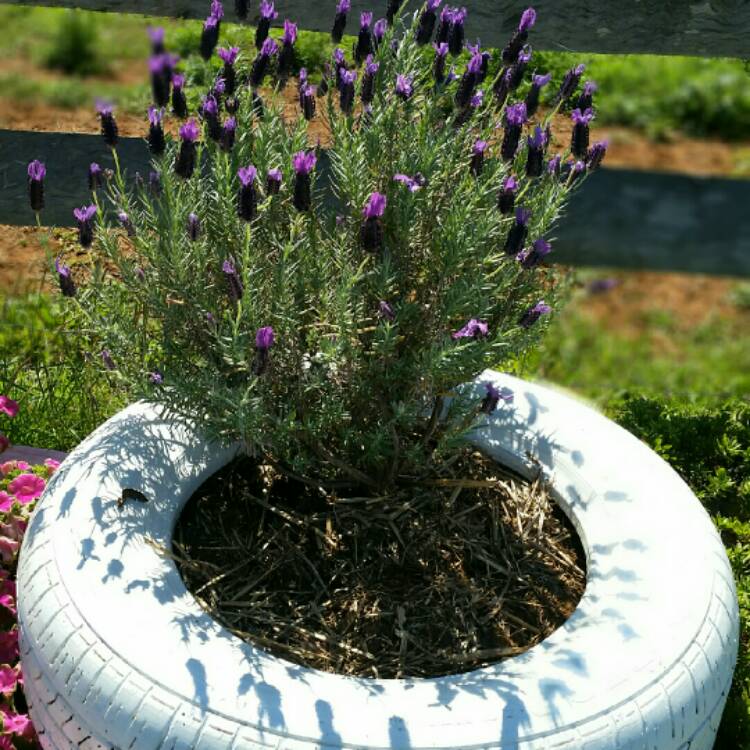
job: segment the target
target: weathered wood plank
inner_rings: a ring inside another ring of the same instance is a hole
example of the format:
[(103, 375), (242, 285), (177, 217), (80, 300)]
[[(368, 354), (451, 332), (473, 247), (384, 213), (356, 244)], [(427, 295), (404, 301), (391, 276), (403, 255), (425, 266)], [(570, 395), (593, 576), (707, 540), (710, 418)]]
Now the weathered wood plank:
[[(484, 46), (503, 46), (525, 7), (531, 4), (537, 9), (539, 21), (533, 33), (532, 44), (540, 49), (609, 53), (646, 53), (750, 58), (750, 2), (746, 0), (675, 0), (666, 3), (661, 0), (608, 0), (494, 0), (464, 0), (458, 5), (465, 5), (469, 11), (467, 30), (469, 40), (480, 37)], [(10, 4), (28, 4), (187, 18), (205, 18), (209, 5), (208, 0), (40, 0), (0, 0)], [(285, 17), (297, 21), (302, 29), (330, 31), (336, 0), (314, 3), (303, 0), (276, 0), (280, 24)], [(359, 11), (373, 9), (377, 17), (385, 15), (385, 1), (353, 0), (348, 31), (356, 31)], [(233, 2), (226, 0), (226, 21), (236, 21)], [(250, 22), (257, 16), (259, 2), (252, 1)]]
[[(558, 229), (553, 260), (576, 265), (699, 272), (750, 277), (750, 181), (692, 177), (681, 175), (604, 168), (590, 178), (572, 198), (569, 208)], [(98, 135), (56, 134), (0, 130), (0, 224), (28, 225), (35, 222), (26, 197), (26, 164), (37, 157), (47, 164), (47, 205), (42, 214), (44, 224), (63, 226), (73, 225), (72, 208), (89, 202), (86, 174), (88, 164), (95, 159), (104, 166), (111, 166), (111, 156)], [(121, 162), (131, 175), (137, 170), (145, 175), (149, 173), (147, 148), (143, 139), (123, 138), (118, 149)]]

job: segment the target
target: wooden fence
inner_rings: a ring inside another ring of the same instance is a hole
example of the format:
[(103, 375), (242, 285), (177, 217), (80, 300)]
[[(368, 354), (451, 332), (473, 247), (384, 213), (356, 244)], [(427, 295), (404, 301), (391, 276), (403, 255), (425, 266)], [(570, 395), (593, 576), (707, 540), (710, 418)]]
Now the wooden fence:
[[(604, 168), (590, 178), (574, 196), (557, 232), (556, 260), (577, 265), (688, 271), (750, 277), (750, 181)], [(606, 53), (652, 53), (750, 58), (750, 2), (746, 0), (626, 0), (535, 0), (539, 20), (534, 32), (534, 48)], [(0, 130), (0, 223), (22, 225), (34, 222), (26, 197), (26, 164), (36, 157), (46, 162), (50, 173), (65, 178), (48, 181), (47, 207), (43, 214), (46, 222), (63, 226), (72, 224), (71, 207), (87, 200), (85, 165), (94, 160), (108, 167), (110, 156), (99, 136)], [(0, 0), (10, 4), (29, 4), (188, 18), (204, 18), (209, 4), (207, 0)], [(468, 8), (467, 39), (480, 38), (483, 46), (504, 46), (527, 2), (468, 0), (462, 3)], [(336, 0), (318, 3), (301, 0), (277, 0), (278, 22), (290, 17), (306, 30), (329, 31)], [(122, 162), (129, 171), (147, 171), (148, 153), (144, 140), (126, 137), (117, 148)], [(377, 18), (385, 12), (385, 0), (352, 0), (351, 18), (357, 18), (360, 10), (375, 9)], [(226, 2), (226, 21), (237, 21), (231, 2)], [(250, 23), (257, 21), (258, 0), (251, 1)]]

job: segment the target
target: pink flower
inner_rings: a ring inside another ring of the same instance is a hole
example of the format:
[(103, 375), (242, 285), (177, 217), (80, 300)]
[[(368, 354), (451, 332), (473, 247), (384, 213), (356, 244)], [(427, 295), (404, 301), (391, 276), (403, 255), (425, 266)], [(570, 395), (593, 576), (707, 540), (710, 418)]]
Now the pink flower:
[(49, 475), (55, 471), (59, 468), (61, 462), (55, 459), (48, 458), (44, 460), (44, 465), (50, 469)]
[[(11, 562), (14, 558), (20, 546), (19, 542), (0, 535), (0, 556), (4, 562)], [(5, 661), (0, 658), (0, 662)]]
[(27, 471), (32, 467), (26, 462), (22, 461), (13, 460), (0, 464), (0, 474), (6, 475), (15, 470), (20, 470)]
[(7, 490), (14, 495), (21, 504), (27, 504), (38, 498), (42, 493), (46, 485), (45, 480), (41, 477), (27, 473), (18, 476), (9, 483)]
[(15, 629), (5, 632), (0, 631), (0, 663), (4, 663), (8, 664), (17, 660), (19, 656), (18, 637), (18, 631)]
[(15, 691), (18, 681), (17, 669), (9, 666), (5, 665), (0, 668), (0, 693), (6, 694), (6, 696), (11, 694)]
[(4, 452), (8, 448), (10, 444), (9, 440), (4, 434), (0, 433), (0, 453)]
[(12, 418), (16, 416), (19, 410), (19, 407), (17, 402), (4, 395), (0, 395), (0, 411), (5, 412), (8, 416)]
[(0, 535), (3, 535), (10, 539), (21, 542), (27, 526), (27, 522), (21, 516), (11, 515), (6, 519), (7, 523), (0, 522)]
[(34, 730), (28, 715), (15, 713), (5, 706), (0, 705), (0, 712), (2, 713), (3, 729), (6, 732), (11, 732), (23, 737), (30, 738), (34, 736)]
[(0, 595), (0, 606), (1, 606), (8, 610), (14, 617), (17, 613), (15, 598), (7, 594), (3, 594), (5, 595)]
[(5, 491), (0, 491), (0, 511), (5, 512), (9, 512), (12, 508), (14, 498)]

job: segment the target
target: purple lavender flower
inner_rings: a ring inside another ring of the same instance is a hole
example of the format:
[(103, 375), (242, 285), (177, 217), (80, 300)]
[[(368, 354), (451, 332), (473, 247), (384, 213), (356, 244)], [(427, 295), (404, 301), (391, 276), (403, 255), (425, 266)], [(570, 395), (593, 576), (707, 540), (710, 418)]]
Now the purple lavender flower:
[(516, 208), (515, 221), (509, 232), (505, 242), (504, 251), (507, 255), (517, 255), (520, 251), (525, 241), (528, 230), (528, 224), (531, 214), (530, 210), (519, 207), (520, 208)]
[(471, 109), (475, 110), (481, 107), (484, 100), (484, 90), (478, 90), (471, 98), (469, 105)]
[(284, 30), (282, 38), (282, 44), (278, 59), (278, 70), (280, 75), (286, 77), (289, 73), (292, 66), (294, 54), (294, 47), (297, 37), (297, 24), (285, 19), (284, 22)]
[(547, 173), (552, 176), (559, 177), (561, 168), (561, 155), (556, 155), (550, 159), (547, 163)]
[(415, 35), (417, 44), (424, 45), (430, 42), (433, 34), (436, 22), (436, 11), (442, 0), (427, 0), (426, 4), (420, 17)]
[(492, 414), (497, 408), (498, 404), (501, 399), (506, 403), (512, 403), (514, 399), (513, 393), (509, 388), (505, 387), (498, 389), (491, 382), (485, 382), (484, 385), (486, 390), (486, 394), (480, 406), (480, 412), (487, 414)]
[(547, 136), (540, 126), (537, 125), (533, 134), (528, 137), (527, 142), (528, 147), (527, 152), (526, 173), (528, 177), (535, 178), (541, 176), (543, 172), (544, 164), (544, 154), (547, 141)]
[(40, 160), (33, 160), (28, 165), (27, 169), (29, 198), (31, 207), (34, 212), (39, 212), (44, 206), (44, 179), (46, 175), (46, 167)]
[(98, 163), (93, 162), (89, 165), (88, 172), (88, 186), (90, 191), (94, 191), (102, 186), (102, 168)]
[(221, 149), (227, 152), (231, 151), (234, 146), (235, 140), (237, 123), (235, 117), (229, 117), (223, 124), (221, 140), (220, 143)]
[(607, 150), (608, 142), (607, 140), (594, 143), (589, 150), (587, 156), (587, 166), (589, 171), (593, 171), (599, 168)]
[(275, 342), (275, 334), (272, 326), (266, 326), (258, 329), (256, 333), (255, 345), (256, 353), (252, 369), (256, 376), (261, 376), (266, 369), (269, 359), (269, 351)]
[(215, 15), (209, 15), (206, 19), (203, 25), (200, 43), (200, 53), (204, 60), (208, 61), (211, 57), (219, 39), (221, 18)]
[(369, 197), (362, 211), (364, 219), (360, 231), (360, 239), (363, 247), (366, 251), (373, 252), (378, 250), (382, 247), (384, 236), (384, 231), (382, 217), (385, 211), (387, 200), (385, 195), (374, 191)]
[(488, 324), (484, 321), (472, 318), (463, 327), (452, 334), (452, 338), (455, 340), (462, 338), (468, 338), (475, 339), (488, 336), (489, 332)]
[(520, 102), (506, 107), (505, 120), (505, 128), (503, 140), (501, 146), (501, 156), (506, 161), (511, 161), (514, 159), (518, 146), (523, 125), (526, 120), (526, 108), (524, 103)]
[(571, 139), (571, 150), (572, 154), (580, 159), (586, 158), (589, 144), (589, 124), (593, 118), (593, 109), (588, 109), (583, 112), (576, 108), (572, 113), (573, 128)]
[(502, 60), (504, 65), (509, 66), (515, 64), (522, 49), (528, 38), (528, 32), (533, 26), (536, 20), (536, 13), (533, 8), (529, 8), (522, 14), (518, 28), (507, 45), (502, 52)]
[(331, 34), (332, 41), (336, 44), (340, 43), (346, 25), (347, 15), (351, 6), (350, 0), (339, 0)]
[(445, 5), (441, 11), (439, 19), (439, 23), (436, 35), (436, 39), (432, 46), (443, 44), (447, 45), (450, 34), (454, 9), (447, 5)]
[(485, 153), (488, 147), (488, 142), (484, 140), (476, 140), (472, 147), (472, 158), (470, 164), (470, 171), (476, 178), (481, 174), (483, 170)]
[(224, 15), (223, 3), (219, 0), (211, 0), (210, 11), (210, 15), (214, 16), (220, 19), (222, 19)]
[(268, 169), (266, 181), (266, 191), (267, 195), (273, 195), (279, 193), (282, 180), (282, 173), (280, 169), (276, 168)]
[(526, 310), (519, 320), (519, 325), (524, 328), (528, 328), (538, 321), (541, 316), (551, 312), (551, 307), (541, 300), (527, 310)]
[(527, 110), (527, 116), (532, 117), (538, 110), (541, 89), (549, 83), (551, 79), (551, 73), (544, 75), (533, 75), (531, 85), (526, 97), (525, 102)]
[(187, 224), (187, 230), (188, 238), (193, 242), (197, 241), (201, 233), (202, 226), (198, 215), (192, 212), (188, 215)]
[(576, 104), (576, 108), (582, 111), (582, 112), (593, 107), (593, 94), (597, 91), (598, 87), (594, 81), (587, 81), (584, 85), (582, 92), (579, 96)]
[(372, 12), (362, 12), (360, 15), (360, 27), (357, 40), (354, 51), (354, 57), (357, 64), (360, 64), (367, 56), (372, 54), (374, 50), (374, 45), (371, 28), (372, 20), (373, 16)]
[(185, 119), (188, 115), (187, 102), (183, 88), (185, 80), (185, 76), (180, 74), (173, 74), (171, 79), (172, 85), (172, 108), (175, 115), (181, 119)]
[(460, 54), (463, 49), (465, 36), (464, 24), (467, 14), (466, 8), (461, 8), (453, 11), (448, 38), (449, 51), (454, 56)]
[(229, 96), (233, 95), (236, 88), (236, 72), (234, 66), (239, 53), (239, 47), (234, 46), (227, 48), (219, 48), (217, 52), (219, 57), (223, 62), (223, 67), (221, 76), (224, 82), (225, 93)]
[(531, 248), (522, 251), (518, 254), (517, 258), (523, 268), (529, 270), (539, 265), (547, 254), (552, 251), (551, 244), (544, 239), (540, 238), (533, 242)]
[(100, 355), (103, 363), (106, 369), (110, 371), (115, 370), (116, 368), (114, 361), (109, 350), (105, 348), (101, 351)]
[(158, 196), (162, 194), (161, 173), (158, 171), (150, 171), (149, 176), (149, 189), (153, 195)]
[(260, 50), (268, 37), (271, 21), (276, 19), (278, 15), (272, 0), (261, 0), (260, 7), (260, 18), (256, 27), (255, 42), (256, 48)]
[(473, 95), (479, 79), (483, 59), (481, 53), (477, 52), (471, 58), (463, 75), (456, 92), (455, 100), (458, 107), (463, 109), (468, 106)]
[(363, 80), (360, 93), (362, 101), (365, 105), (369, 104), (374, 100), (375, 86), (375, 77), (379, 68), (379, 63), (374, 62), (372, 55), (369, 54), (365, 62)]
[(149, 68), (152, 92), (155, 104), (159, 107), (162, 107), (169, 103), (171, 77), (172, 73), (170, 56), (165, 53), (161, 53), (152, 56), (149, 60)]
[(306, 82), (299, 92), (299, 100), (303, 115), (307, 121), (312, 120), (315, 114), (316, 108), (316, 103), (315, 88)]
[(216, 142), (220, 142), (222, 135), (222, 130), (219, 115), (219, 106), (215, 96), (209, 95), (203, 98), (199, 112), (202, 117), (205, 124), (209, 138)]
[(309, 210), (311, 206), (311, 173), (317, 161), (314, 151), (307, 152), (301, 151), (294, 154), (293, 159), (293, 166), (295, 173), (293, 204), (296, 209), (301, 212)]
[(149, 148), (152, 154), (157, 157), (164, 153), (166, 146), (166, 142), (162, 124), (163, 111), (151, 106), (148, 111), (149, 127), (148, 140)]
[(439, 43), (432, 43), (435, 50), (435, 56), (433, 66), (433, 74), (437, 84), (442, 84), (445, 80), (445, 61), (449, 50), (446, 42)]
[(396, 79), (395, 94), (405, 101), (411, 98), (413, 91), (412, 77), (400, 74), (398, 74)]
[(504, 68), (496, 79), (493, 85), (493, 92), (498, 107), (502, 107), (505, 103), (509, 93), (510, 92), (509, 79), (511, 72), (511, 68)]
[(136, 236), (136, 230), (128, 214), (123, 211), (118, 211), (117, 216), (118, 220), (123, 228), (126, 232), (128, 236), (132, 238), (132, 237)]
[(78, 224), (79, 236), (79, 242), (84, 248), (88, 247), (92, 244), (94, 236), (93, 220), (97, 213), (97, 209), (96, 205), (93, 204), (79, 208), (75, 208), (73, 212)]
[(149, 375), (149, 380), (152, 385), (159, 385), (163, 384), (163, 377), (162, 373), (158, 370), (153, 370)]
[(163, 27), (152, 27), (148, 26), (147, 31), (152, 47), (152, 53), (155, 55), (161, 54), (165, 52), (164, 40), (165, 36), (165, 32)]
[(241, 167), (238, 171), (238, 175), (240, 182), (240, 187), (238, 193), (238, 213), (239, 217), (248, 222), (255, 218), (257, 211), (257, 192), (254, 184), (257, 174), (257, 169), (251, 165), (246, 167)]
[(233, 259), (229, 258), (222, 263), (222, 270), (224, 274), (227, 285), (229, 298), (232, 303), (236, 305), (242, 297), (244, 291), (243, 286), (238, 273)]
[(577, 88), (585, 68), (585, 64), (580, 64), (567, 71), (561, 85), (555, 101), (556, 103), (570, 98)]
[(388, 27), (387, 19), (383, 18), (376, 21), (373, 27), (373, 36), (374, 42), (376, 49), (380, 44), (384, 37)]
[(503, 179), (498, 196), (498, 207), (501, 214), (506, 215), (511, 213), (514, 210), (516, 194), (518, 190), (518, 183), (514, 176), (510, 175)]
[(97, 111), (100, 117), (101, 127), (101, 133), (106, 144), (111, 148), (115, 148), (118, 141), (118, 128), (114, 117), (112, 105), (99, 100), (97, 103)]
[(175, 164), (175, 173), (183, 178), (187, 179), (192, 176), (195, 166), (196, 142), (199, 136), (200, 131), (197, 123), (191, 119), (179, 128), (179, 134), (181, 141), (180, 149)]
[(275, 40), (269, 37), (263, 41), (260, 50), (253, 63), (250, 75), (250, 83), (253, 88), (260, 86), (267, 72), (268, 66), (271, 57), (278, 52), (278, 45)]
[(381, 300), (378, 307), (378, 313), (381, 318), (390, 322), (395, 321), (395, 314), (391, 305), (387, 301)]
[(425, 183), (424, 179), (419, 173), (412, 178), (405, 174), (399, 174), (394, 174), (393, 180), (402, 184), (412, 193), (416, 192), (422, 188)]
[(510, 91), (514, 91), (520, 86), (532, 55), (532, 51), (530, 46), (526, 45), (518, 56), (517, 61), (507, 70), (507, 84)]
[(55, 269), (57, 274), (61, 292), (65, 297), (74, 297), (76, 293), (76, 288), (71, 275), (71, 271), (68, 266), (61, 264), (59, 255), (55, 261)]
[(354, 84), (357, 77), (356, 71), (342, 70), (340, 77), (340, 93), (339, 102), (341, 111), (347, 114), (351, 114), (353, 108), (355, 92), (355, 88)]

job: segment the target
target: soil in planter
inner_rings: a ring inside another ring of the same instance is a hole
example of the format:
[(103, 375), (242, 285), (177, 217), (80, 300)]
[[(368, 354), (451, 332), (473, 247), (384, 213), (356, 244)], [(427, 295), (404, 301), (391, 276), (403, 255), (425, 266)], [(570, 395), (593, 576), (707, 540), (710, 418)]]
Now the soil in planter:
[(175, 529), (173, 554), (187, 587), (205, 610), (240, 638), (292, 662), (330, 672), (376, 678), (431, 677), (468, 671), (525, 651), (548, 636), (571, 615), (585, 590), (585, 557), (576, 532), (543, 483), (512, 479), (493, 461), (469, 448), (432, 486), (408, 487), (396, 497), (374, 497), (356, 493), (335, 495), (278, 474), (274, 469), (248, 458), (238, 459), (210, 478), (189, 501)]

